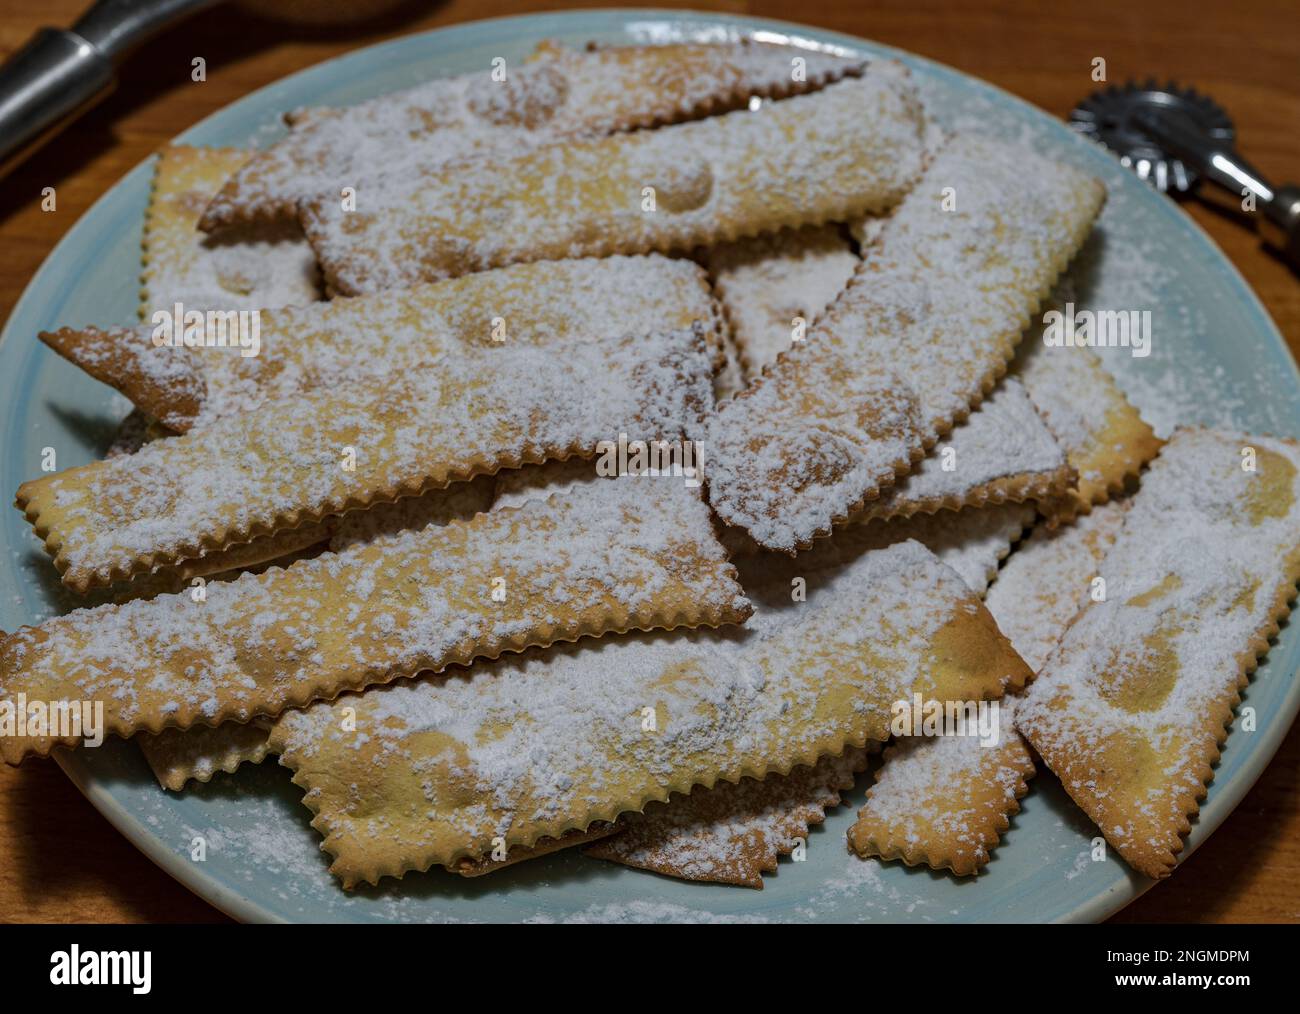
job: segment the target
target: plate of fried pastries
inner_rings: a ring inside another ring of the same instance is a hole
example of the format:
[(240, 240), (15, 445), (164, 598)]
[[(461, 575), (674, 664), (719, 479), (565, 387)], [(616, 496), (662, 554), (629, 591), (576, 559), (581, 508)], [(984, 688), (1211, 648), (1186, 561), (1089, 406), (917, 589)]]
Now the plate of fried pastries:
[(8, 764), (52, 753), (95, 805), (156, 863), (228, 914), (256, 921), (1085, 921), (1102, 919), (1176, 869), (1246, 794), (1296, 717), (1300, 641), (1285, 623), (1300, 571), (1300, 378), (1278, 332), (1238, 273), (1183, 213), (1055, 119), (992, 87), (911, 55), (827, 31), (723, 16), (606, 10), (472, 23), (363, 49), (267, 87), (200, 123), (125, 177), (72, 228), (27, 288), (0, 341), (1, 473), (19, 508), (4, 517), (0, 660), (0, 752)]

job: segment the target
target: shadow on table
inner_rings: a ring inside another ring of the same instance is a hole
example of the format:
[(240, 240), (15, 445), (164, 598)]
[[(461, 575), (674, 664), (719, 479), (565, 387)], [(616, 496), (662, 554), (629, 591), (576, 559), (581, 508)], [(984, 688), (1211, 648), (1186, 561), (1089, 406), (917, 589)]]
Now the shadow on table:
[[(113, 147), (118, 140), (115, 126), (134, 111), (179, 88), (191, 87), (191, 61), (194, 56), (205, 57), (209, 78), (226, 68), (287, 42), (342, 41), (359, 48), (395, 35), (414, 19), (440, 6), (437, 0), (407, 0), (394, 9), (364, 22), (330, 25), (311, 25), (271, 19), (234, 4), (222, 4), (167, 29), (134, 52), (119, 69), (117, 88), (111, 95), (15, 168), (0, 188), (0, 225), (27, 205), (40, 200), (43, 187), (60, 187), (84, 165)], [(194, 120), (214, 110), (198, 108)]]
[(7, 770), (0, 776), (14, 784), (1, 798), (0, 822), (14, 834), (12, 876), (25, 909), (0, 913), (5, 921), (86, 922), (122, 917), (147, 922), (226, 922), (225, 916), (173, 882), (109, 824), (80, 793), (52, 759), (29, 759), (18, 770)]
[[(1287, 845), (1284, 836), (1288, 821), (1277, 805), (1293, 810), (1297, 807), (1295, 789), (1297, 773), (1300, 769), (1300, 723), (1293, 727), (1276, 754), (1255, 785), (1229, 817), (1173, 874), (1113, 917), (1115, 922), (1225, 922), (1232, 907), (1241, 905), (1243, 895), (1250, 893), (1256, 880), (1268, 874), (1267, 860)], [(1295, 921), (1300, 918), (1294, 910), (1270, 915), (1266, 908), (1281, 904), (1283, 899), (1269, 897), (1252, 906), (1252, 922)]]

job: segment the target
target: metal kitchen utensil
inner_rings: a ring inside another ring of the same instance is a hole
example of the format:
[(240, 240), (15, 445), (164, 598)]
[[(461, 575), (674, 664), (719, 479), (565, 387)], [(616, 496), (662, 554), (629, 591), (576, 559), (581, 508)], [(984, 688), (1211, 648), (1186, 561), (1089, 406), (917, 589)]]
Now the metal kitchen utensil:
[(1171, 82), (1162, 86), (1150, 79), (1144, 83), (1131, 82), (1101, 90), (1086, 98), (1070, 115), (1070, 125), (1081, 134), (1093, 138), (1116, 152), (1121, 163), (1159, 190), (1179, 196), (1195, 192), (1203, 180), (1209, 180), (1231, 194), (1244, 210), (1252, 206), (1262, 237), (1295, 268), (1300, 269), (1300, 188), (1293, 184), (1275, 186), (1236, 151), (1233, 122), (1219, 105), (1194, 89), (1184, 89)]
[(81, 17), (71, 30), (44, 28), (0, 67), (0, 176), (73, 119), (110, 92), (116, 81), (115, 67), (134, 48), (159, 31), (188, 14), (214, 5), (222, 0), (100, 0)]
[[(0, 176), (113, 89), (116, 79), (115, 68), (141, 43), (186, 16), (216, 5), (224, 0), (99, 0), (69, 29), (44, 28), (0, 67)], [(261, 0), (244, 4), (256, 14), (294, 23), (331, 25), (367, 20), (396, 7), (401, 0)]]

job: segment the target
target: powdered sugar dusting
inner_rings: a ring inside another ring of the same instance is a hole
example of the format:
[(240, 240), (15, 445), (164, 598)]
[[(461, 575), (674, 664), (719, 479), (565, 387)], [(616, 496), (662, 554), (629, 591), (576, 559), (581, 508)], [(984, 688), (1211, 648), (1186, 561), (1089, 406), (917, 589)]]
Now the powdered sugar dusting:
[(805, 328), (811, 325), (843, 289), (858, 266), (858, 258), (840, 225), (829, 225), (792, 230), (716, 246), (708, 252), (707, 264), (735, 335), (745, 376), (751, 379), (782, 352), (790, 348), (797, 332), (796, 319), (802, 319)]
[[(331, 704), (283, 716), (276, 734), (284, 738), (284, 757), (309, 787), (307, 802), (319, 811), (345, 881), (489, 852), (494, 835), (525, 844), (540, 834), (553, 835), (694, 785), (784, 766), (821, 750), (855, 726), (882, 739), (890, 700), (930, 680), (924, 655), (933, 633), (970, 592), (918, 543), (908, 542), (859, 556), (851, 566), (817, 573), (805, 604), (772, 593), (741, 630), (609, 639), (508, 658), (474, 669), (467, 677), (387, 687), (346, 703), (357, 708), (356, 733), (345, 732)], [(333, 789), (378, 764), (387, 771), (411, 770), (416, 776), (368, 791), (361, 806)], [(643, 726), (646, 707), (657, 717), (652, 735)]]
[(1021, 483), (1046, 482), (1065, 477), (1067, 457), (1017, 379), (1007, 378), (978, 408), (906, 476), (865, 507), (864, 517), (887, 517), (915, 509), (915, 505), (959, 505), (995, 484), (1005, 484), (1013, 480)]
[(146, 214), (141, 316), (148, 321), (156, 308), (171, 312), (176, 301), (193, 310), (239, 310), (305, 305), (320, 299), (320, 278), (315, 257), (296, 221), (251, 223), (210, 238), (195, 230), (203, 209), (227, 177), (236, 172), (254, 153), (237, 149), (167, 146), (158, 157), (150, 206)]
[[(1160, 876), (1173, 864), (1187, 814), (1193, 813), (1225, 722), (1230, 721), (1244, 662), (1262, 647), (1282, 602), (1291, 598), (1300, 565), (1300, 450), (1291, 442), (1227, 432), (1180, 429), (1151, 466), (1099, 571), (1106, 582), (1106, 601), (1090, 600), (1073, 621), (1028, 694), (1019, 725), (1074, 797), (1133, 866)], [(1248, 470), (1245, 449), (1254, 449), (1256, 468)], [(1113, 758), (1123, 751), (1124, 764), (1116, 768)]]
[(152, 378), (157, 389), (183, 394), (182, 383), (197, 373), (203, 393), (199, 417), (184, 420), (184, 429), (203, 426), (305, 392), (427, 368), (442, 356), (490, 346), (508, 354), (512, 348), (600, 341), (690, 327), (700, 321), (711, 344), (714, 312), (704, 272), (692, 262), (653, 255), (521, 265), (371, 297), (343, 298), (309, 306), (269, 310), (260, 315), (260, 354), (248, 358), (224, 348), (157, 348), (149, 325), (131, 329), (85, 330), (73, 349), (77, 363), (93, 370), (101, 358), (131, 356), (134, 371)]
[[(1048, 347), (1042, 341), (1026, 342), (1014, 368), (1051, 431), (1066, 450), (1070, 462), (1078, 474), (1078, 487), (1073, 497), (1082, 506), (1100, 502), (1121, 489), (1126, 478), (1133, 476), (1158, 449), (1160, 443), (1090, 348)], [(1064, 298), (1070, 298), (1069, 286), (1062, 286)]]
[(867, 751), (850, 747), (842, 754), (828, 756), (811, 766), (798, 765), (788, 775), (772, 774), (763, 779), (744, 778), (738, 783), (721, 783), (710, 789), (697, 788), (688, 795), (675, 794), (667, 803), (651, 803), (643, 813), (624, 816), (625, 830), (586, 849), (588, 855), (689, 880), (735, 883), (762, 888), (762, 872), (776, 869), (778, 855), (789, 854), (799, 838), (805, 838), (810, 825), (822, 822), (826, 809), (840, 804), (840, 790), (852, 786), (855, 773), (866, 767)]
[[(761, 781), (745, 779), (737, 785), (725, 784), (672, 799), (668, 804), (649, 808), (643, 817), (627, 817), (630, 829), (587, 850), (595, 856), (692, 880), (713, 880), (762, 887), (761, 872), (775, 868), (778, 855), (789, 852), (794, 836), (803, 836), (809, 823), (820, 822), (825, 808), (839, 804), (839, 790), (851, 786), (853, 773), (865, 767), (865, 757), (851, 750), (840, 756), (827, 757), (811, 768), (798, 768), (788, 777), (770, 775)], [(1034, 508), (1023, 505), (1005, 505), (872, 523), (870, 530), (882, 546), (914, 539), (927, 547), (974, 591), (981, 595), (1015, 540), (1033, 522)], [(803, 561), (810, 570), (825, 565), (828, 551), (853, 553), (843, 531)], [(758, 560), (744, 564), (745, 575), (762, 573), (765, 568)]]
[(709, 481), (711, 503), (725, 522), (742, 527), (767, 548), (792, 550), (827, 532), (965, 414), (1001, 371), (1030, 316), (1086, 234), (1102, 200), (1101, 186), (1084, 174), (1025, 150), (960, 134), (937, 154), (920, 183), (883, 227), (880, 239), (865, 252), (862, 268), (805, 342), (783, 355), (747, 392), (721, 405), (707, 432), (713, 450)]
[(330, 514), (359, 503), (411, 493), (480, 471), (494, 471), (502, 459), (594, 451), (596, 442), (625, 433), (672, 438), (693, 427), (712, 401), (711, 372), (701, 328), (565, 347), (488, 347), (442, 356), (426, 370), (318, 391), (174, 439), (154, 442), (137, 453), (24, 484), (19, 497), (57, 548), (69, 581), (142, 570), (142, 561), (192, 558), (213, 545), (284, 526), (283, 518)]
[(1089, 596), (1099, 565), (1122, 526), (1127, 508), (1126, 501), (1115, 501), (1097, 507), (1089, 514), (1078, 517), (1070, 524), (1053, 529), (1044, 524), (1036, 528), (1004, 565), (985, 600), (999, 627), (1031, 668), (1038, 672), (1068, 624)]
[(921, 542), (957, 573), (972, 591), (982, 596), (998, 570), (1000, 562), (1007, 557), (1017, 539), (1033, 523), (1035, 508), (1025, 504), (1005, 504), (976, 508), (965, 508), (955, 512), (945, 511), (874, 523), (881, 535), (897, 541), (910, 538)]
[(850, 841), (860, 852), (952, 869), (959, 874), (972, 874), (984, 866), (1027, 788), (1025, 779), (1033, 773), (1033, 760), (1012, 725), (1019, 698), (1010, 694), (999, 701), (1001, 741), (992, 746), (974, 736), (900, 737), (888, 751), (857, 822), (849, 832)]
[[(216, 196), (205, 215), (205, 228), (253, 217), (291, 214), (298, 200), (381, 176), (409, 181), (446, 163), (470, 156), (496, 157), (572, 136), (601, 134), (672, 121), (743, 103), (751, 95), (779, 95), (796, 89), (786, 48), (746, 42), (723, 45), (672, 45), (661, 47), (613, 47), (583, 52), (544, 43), (527, 64), (504, 67), (504, 76), (491, 70), (435, 80), (344, 109), (300, 110), (291, 115), (291, 134), (257, 156)], [(861, 61), (807, 53), (807, 88), (861, 70)]]
[(680, 250), (788, 226), (839, 220), (895, 205), (916, 177), (921, 165), (922, 114), (899, 71), (874, 66), (863, 76), (759, 108), (648, 131), (554, 144), (492, 163), (489, 172), (474, 159), (455, 164), (393, 191), (359, 192), (357, 210), (345, 210), (334, 196), (302, 203), (299, 216), (330, 282), (340, 293), (353, 294), (458, 275), (514, 262), (604, 254)]
[[(0, 689), (8, 697), (25, 691), (32, 700), (104, 700), (107, 728), (120, 733), (254, 717), (360, 686), (509, 649), (628, 626), (707, 622), (744, 614), (745, 601), (710, 530), (707, 510), (697, 494), (676, 481), (644, 484), (609, 481), (518, 510), (479, 514), (470, 522), (413, 530), (262, 573), (209, 584), (201, 601), (185, 593), (77, 611), (11, 635), (0, 645)], [(14, 762), (28, 750), (50, 747), (36, 737), (2, 737), (5, 758)], [(497, 579), (508, 594), (501, 600), (491, 595)]]

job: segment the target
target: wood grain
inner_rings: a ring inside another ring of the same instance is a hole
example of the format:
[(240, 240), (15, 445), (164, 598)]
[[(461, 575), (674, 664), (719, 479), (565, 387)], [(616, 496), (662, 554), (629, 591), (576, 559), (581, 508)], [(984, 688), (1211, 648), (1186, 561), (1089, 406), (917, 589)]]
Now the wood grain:
[[(910, 50), (988, 80), (1061, 117), (1091, 88), (1091, 59), (1105, 56), (1111, 81), (1149, 75), (1194, 82), (1232, 112), (1243, 149), (1261, 170), (1278, 180), (1300, 178), (1300, 90), (1295, 89), (1300, 50), (1293, 0), (1223, 4), (1202, 0), (986, 0), (981, 4), (962, 0), (807, 0), (796, 7), (779, 3), (729, 3), (715, 9), (775, 18), (786, 16)], [(85, 119), (0, 182), (0, 317), (7, 317), (29, 279), (62, 235), (109, 186), (176, 133), (258, 87), (335, 55), (398, 35), (480, 18), (548, 9), (548, 4), (460, 0), (442, 4), (413, 2), (369, 25), (310, 29), (270, 21), (238, 6), (214, 8), (145, 45), (123, 69), (118, 90)], [(20, 769), (0, 768), (0, 921), (207, 921), (225, 918), (151, 865), (91, 808), (52, 762), (30, 762)], [(1122, 921), (1300, 921), (1300, 733), (1298, 726), (1242, 805), (1183, 868), (1116, 917)], [(1257, 291), (1295, 352), (1300, 350), (1300, 281), (1234, 220), (1194, 203), (1189, 209)], [(0, 0), (0, 53), (8, 54), (44, 24), (71, 25), (84, 0)], [(57, 212), (40, 211), (40, 192), (46, 185), (58, 188)], [(207, 81), (190, 82), (190, 60), (206, 57)]]

